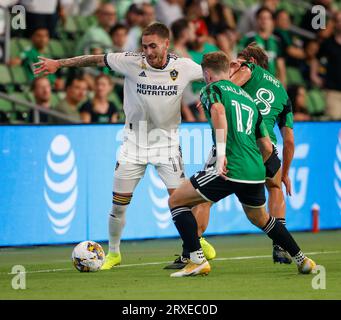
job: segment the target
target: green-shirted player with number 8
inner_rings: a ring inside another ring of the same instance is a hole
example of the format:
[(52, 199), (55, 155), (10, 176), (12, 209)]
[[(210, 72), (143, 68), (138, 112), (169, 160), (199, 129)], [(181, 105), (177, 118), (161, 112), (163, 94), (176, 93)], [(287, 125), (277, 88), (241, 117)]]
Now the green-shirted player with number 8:
[(212, 128), (216, 149), (216, 160), (214, 165), (193, 175), (190, 179), (182, 183), (169, 198), (169, 205), (174, 223), (183, 241), (185, 247), (190, 253), (190, 262), (181, 270), (171, 274), (171, 277), (183, 277), (209, 273), (211, 269), (209, 263), (205, 258), (197, 234), (197, 223), (192, 213), (191, 208), (196, 205), (206, 202), (214, 203), (232, 194), (236, 194), (249, 220), (264, 231), (271, 239), (289, 253), (297, 265), (299, 273), (310, 273), (316, 266), (315, 262), (305, 256), (284, 225), (273, 217), (268, 215), (265, 209), (266, 202), (264, 185), (266, 173), (264, 163), (271, 163), (272, 172), (277, 172), (280, 167), (280, 161), (273, 151), (273, 147), (261, 115), (252, 97), (240, 87), (232, 83), (229, 76), (230, 60), (222, 51), (204, 55), (202, 66), (205, 80), (208, 85), (201, 91), (201, 101), (207, 118)]
[[(283, 141), (283, 158), (282, 170), (280, 170), (273, 176), (267, 172), (266, 186), (269, 193), (268, 206), (270, 215), (274, 217), (285, 225), (285, 214), (286, 208), (285, 201), (282, 189), (282, 182), (284, 183), (287, 195), (291, 195), (291, 184), (289, 176), (289, 169), (293, 158), (294, 152), (293, 115), (291, 102), (283, 85), (272, 74), (267, 71), (268, 58), (264, 50), (255, 43), (252, 43), (238, 54), (237, 59), (231, 63), (231, 67), (230, 74), (232, 82), (242, 87), (254, 100), (262, 115), (268, 131), (276, 153), (277, 138), (274, 132), (274, 127), (278, 124)], [(292, 261), (289, 254), (274, 242), (273, 245), (273, 261), (288, 264)]]

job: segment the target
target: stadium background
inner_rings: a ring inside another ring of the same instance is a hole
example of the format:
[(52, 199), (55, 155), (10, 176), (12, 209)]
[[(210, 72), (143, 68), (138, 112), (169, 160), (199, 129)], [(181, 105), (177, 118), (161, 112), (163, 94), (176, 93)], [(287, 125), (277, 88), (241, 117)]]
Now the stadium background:
[[(31, 87), (32, 80), (25, 53), (32, 52), (31, 31), (9, 28), (9, 23), (2, 23), (3, 31), (0, 39), (2, 43), (0, 71), (0, 108), (1, 122), (0, 131), (1, 203), (0, 246), (66, 243), (90, 239), (98, 241), (107, 239), (107, 216), (111, 203), (112, 176), (116, 153), (120, 141), (119, 134), (122, 124), (92, 124), (86, 125), (60, 124), (64, 119), (60, 113), (53, 113), (66, 95), (65, 83), (79, 74), (79, 70), (65, 70), (57, 75), (57, 79), (50, 79), (51, 91), (47, 108), (40, 108), (35, 105), (37, 101)], [(312, 226), (311, 208), (316, 202), (320, 207), (320, 228), (325, 229), (341, 228), (341, 154), (340, 121), (326, 111), (328, 88), (308, 75), (305, 69), (311, 65), (310, 51), (314, 45), (321, 46), (325, 40), (333, 36), (334, 26), (329, 26), (334, 11), (341, 7), (341, 3), (336, 1), (322, 1), (321, 5), (329, 3), (327, 24), (330, 34), (302, 28), (307, 14), (311, 9), (311, 3), (304, 1), (264, 1), (263, 4), (277, 2), (276, 10), (283, 9), (291, 15), (293, 24), (282, 39), (291, 38), (286, 47), (281, 43), (281, 56), (285, 62), (285, 82), (288, 90), (304, 87), (306, 91), (305, 103), (298, 105), (295, 111), (295, 130), (296, 152), (290, 173), (294, 191), (293, 197), (287, 201), (288, 209), (287, 221), (289, 230), (310, 230)], [(134, 195), (123, 239), (139, 239), (178, 236), (166, 207), (166, 193), (151, 167)], [(218, 46), (232, 55), (236, 53), (245, 33), (238, 33), (238, 24), (247, 10), (261, 2), (251, 0), (229, 1), (220, 1), (233, 15), (228, 24), (215, 33), (208, 32), (210, 23), (208, 5), (216, 1), (173, 1), (181, 6), (181, 14), (186, 6), (192, 15), (185, 15), (194, 21), (196, 37), (204, 37), (208, 47)], [(79, 7), (67, 7), (68, 1), (61, 1), (51, 15), (58, 21), (42, 54), (48, 57), (61, 58), (74, 56), (79, 43), (87, 33), (98, 22), (94, 11), (101, 1), (87, 1), (94, 4), (85, 15), (73, 14), (80, 10), (82, 1), (74, 1)], [(258, 232), (246, 219), (233, 197), (216, 205), (206, 234), (243, 233)], [(206, 124), (190, 105), (194, 101), (197, 90), (194, 85), (187, 104), (183, 106), (184, 119), (189, 123), (182, 125), (182, 137), (187, 145), (183, 146), (185, 157), (193, 158), (195, 147), (201, 146), (207, 155), (211, 141), (193, 142), (195, 134), (205, 135)], [(118, 122), (125, 121), (122, 109), (122, 80), (119, 75), (109, 73), (107, 69), (87, 68), (80, 75), (87, 78), (88, 88), (86, 98), (91, 100), (94, 95), (93, 88), (94, 77), (103, 72), (111, 76), (116, 86), (108, 98), (115, 106), (119, 115)], [(144, 17), (142, 1), (105, 1), (114, 4), (117, 13), (116, 22), (125, 23), (126, 13)], [(84, 53), (114, 51), (118, 48), (96, 43), (87, 43)], [(47, 125), (33, 125), (33, 109), (55, 116), (48, 118)], [(329, 60), (314, 51), (319, 64), (319, 77), (326, 79)], [(132, 17), (127, 32), (137, 39), (143, 22), (135, 23)], [(293, 62), (287, 46), (293, 46), (305, 53), (304, 58)], [(200, 163), (189, 163), (186, 168), (188, 175), (201, 167), (205, 160), (203, 156)], [(19, 1), (5, 1), (0, 4), (10, 9)], [(192, 47), (188, 49), (194, 59), (199, 59)], [(158, 8), (158, 1), (151, 1), (153, 7)], [(191, 139), (187, 137), (188, 132), (193, 135)]]

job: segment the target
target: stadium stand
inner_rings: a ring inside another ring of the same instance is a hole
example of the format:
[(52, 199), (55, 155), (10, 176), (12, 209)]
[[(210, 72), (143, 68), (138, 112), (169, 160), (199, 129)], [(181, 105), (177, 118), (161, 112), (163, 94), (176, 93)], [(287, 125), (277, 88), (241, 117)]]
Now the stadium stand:
[[(11, 37), (6, 44), (9, 48), (9, 60), (0, 64), (0, 92), (7, 94), (8, 99), (3, 95), (0, 100), (1, 122), (14, 123), (28, 123), (27, 114), (30, 108), (25, 102), (33, 102), (32, 95), (30, 91), (30, 83), (24, 69), (21, 65), (21, 58), (24, 51), (31, 47), (31, 40), (25, 37), (24, 33), (17, 30), (11, 30)], [(56, 30), (58, 38), (51, 38), (44, 55), (54, 58), (64, 58), (74, 56), (77, 42), (90, 27), (97, 24), (96, 14), (85, 16), (80, 15), (74, 16), (70, 15), (66, 12), (64, 16), (60, 16)], [(324, 115), (326, 101), (323, 86), (309, 85), (300, 70), (299, 66), (287, 65), (286, 70), (287, 86), (294, 85), (304, 85), (307, 89), (307, 105), (310, 115), (316, 120), (324, 120), (329, 118)], [(313, 35), (300, 27), (303, 17), (312, 5), (310, 1), (279, 1), (277, 9), (284, 9), (290, 14), (293, 25), (292, 31), (299, 37), (302, 43), (309, 37), (317, 37), (317, 41), (324, 42), (324, 38), (319, 38), (319, 34)], [(106, 69), (92, 68), (85, 68), (84, 72), (89, 84), (88, 98), (92, 96), (93, 77), (102, 72), (111, 74), (115, 83), (119, 83), (109, 97), (119, 111), (119, 121), (124, 123), (124, 114), (122, 108), (122, 78)], [(244, 12), (256, 4), (266, 5), (267, 1), (245, 0), (216, 0), (232, 10), (237, 23)], [(72, 70), (64, 70), (57, 75), (62, 81), (54, 85), (52, 97), (52, 105), (55, 106), (65, 94), (63, 86), (68, 77), (72, 77), (78, 71)], [(155, 5), (158, 0), (144, 1), (125, 0), (123, 1), (102, 1), (116, 4), (117, 22), (124, 23), (125, 15), (130, 5), (134, 3), (141, 4), (145, 2)], [(187, 0), (182, 2), (187, 6), (193, 3), (200, 3), (203, 23), (211, 11), (206, 0)], [(332, 1), (332, 9), (328, 8), (328, 12), (334, 12), (341, 9), (341, 1)], [(240, 40), (243, 35), (239, 34), (234, 30), (224, 30), (229, 40), (232, 35)], [(100, 48), (90, 44), (88, 49), (97, 52), (105, 52), (109, 48)], [(208, 42), (218, 45), (218, 40), (209, 35)], [(236, 55), (238, 41), (232, 48), (231, 54)], [(13, 97), (21, 103), (10, 101), (9, 97)], [(329, 16), (328, 21), (333, 18)], [(215, 3), (214, 0), (208, 3)]]

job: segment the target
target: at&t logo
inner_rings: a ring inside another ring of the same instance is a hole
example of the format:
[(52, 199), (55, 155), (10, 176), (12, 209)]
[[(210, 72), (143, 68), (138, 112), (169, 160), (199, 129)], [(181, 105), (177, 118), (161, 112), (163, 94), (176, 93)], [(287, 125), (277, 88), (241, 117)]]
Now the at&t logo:
[(63, 235), (69, 230), (72, 221), (76, 213), (76, 204), (78, 191), (77, 182), (77, 168), (75, 159), (75, 155), (68, 138), (64, 135), (57, 135), (52, 141), (49, 149), (47, 153), (46, 164), (44, 174), (45, 184), (44, 193), (44, 197), (48, 208), (47, 213), (48, 217), (51, 222), (54, 232), (59, 235)]

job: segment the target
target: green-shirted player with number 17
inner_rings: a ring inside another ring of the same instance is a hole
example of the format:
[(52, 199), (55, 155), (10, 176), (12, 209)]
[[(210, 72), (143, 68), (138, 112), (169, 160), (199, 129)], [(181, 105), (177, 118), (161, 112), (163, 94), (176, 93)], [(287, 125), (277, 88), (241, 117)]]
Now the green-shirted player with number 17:
[(268, 236), (290, 254), (297, 266), (300, 273), (310, 273), (316, 266), (315, 262), (305, 256), (284, 225), (273, 217), (268, 215), (265, 209), (266, 202), (264, 186), (265, 180), (265, 171), (264, 161), (272, 163), (273, 172), (277, 172), (280, 167), (280, 162), (273, 151), (273, 147), (261, 115), (250, 95), (240, 87), (231, 82), (229, 75), (230, 60), (222, 51), (204, 55), (202, 66), (205, 80), (208, 85), (201, 91), (201, 101), (207, 118), (212, 128), (216, 147), (216, 158), (215, 165), (205, 170), (198, 172), (180, 185), (169, 198), (169, 205), (174, 223), (183, 241), (185, 247), (190, 253), (190, 262), (181, 270), (171, 274), (171, 277), (183, 277), (209, 273), (211, 269), (209, 263), (205, 258), (197, 234), (197, 223), (190, 208), (201, 203), (208, 202), (214, 203), (232, 194), (236, 194), (249, 220), (264, 231)]

